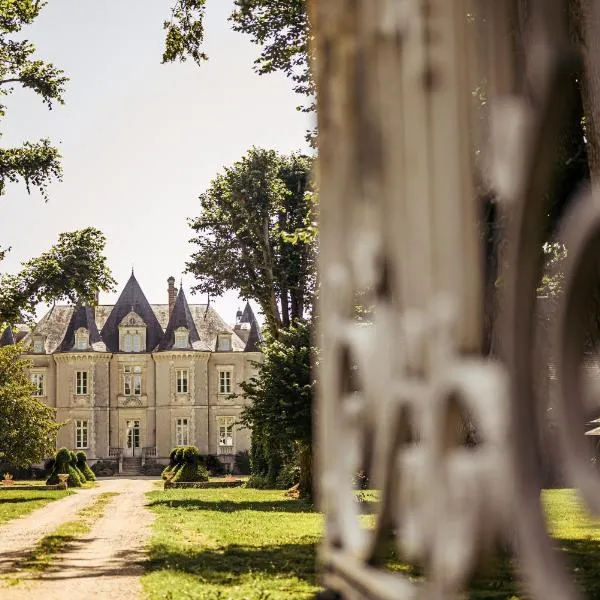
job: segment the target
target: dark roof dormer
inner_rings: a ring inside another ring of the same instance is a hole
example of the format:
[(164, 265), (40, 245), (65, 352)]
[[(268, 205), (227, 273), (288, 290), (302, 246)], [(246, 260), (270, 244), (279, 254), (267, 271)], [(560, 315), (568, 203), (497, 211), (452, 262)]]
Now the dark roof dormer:
[(172, 350), (189, 350), (210, 351), (209, 347), (202, 343), (186, 298), (182, 288), (180, 288), (173, 307), (164, 336), (159, 345), (158, 349), (163, 351)]
[(245, 344), (244, 352), (253, 352), (260, 351), (259, 346), (263, 340), (260, 331), (260, 327), (249, 302), (247, 302), (243, 312), (239, 318), (234, 329), (238, 336), (242, 339)]
[(74, 308), (68, 325), (63, 338), (57, 349), (58, 352), (75, 352), (79, 351), (100, 352), (106, 352), (106, 346), (96, 325), (94, 314), (94, 309), (88, 306), (83, 306), (79, 305)]
[(118, 352), (120, 348), (120, 327), (124, 319), (133, 312), (145, 326), (145, 340), (144, 351), (150, 352), (156, 348), (163, 337), (163, 331), (157, 318), (135, 277), (133, 272), (102, 328), (101, 335), (106, 344), (107, 350), (111, 352)]

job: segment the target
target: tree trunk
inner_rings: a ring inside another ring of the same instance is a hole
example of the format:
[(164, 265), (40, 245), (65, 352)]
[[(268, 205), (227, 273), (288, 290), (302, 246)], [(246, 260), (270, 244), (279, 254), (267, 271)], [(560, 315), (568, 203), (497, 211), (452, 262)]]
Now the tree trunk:
[(570, 5), (571, 28), (573, 39), (581, 44), (584, 61), (584, 76), (581, 83), (583, 105), (585, 116), (585, 132), (587, 143), (588, 162), (590, 171), (590, 177), (593, 188), (597, 188), (600, 182), (600, 39), (600, 6), (596, 0), (571, 0)]
[(310, 443), (301, 443), (299, 451), (300, 475), (299, 487), (300, 497), (308, 499), (312, 499), (313, 495), (312, 468), (312, 449)]

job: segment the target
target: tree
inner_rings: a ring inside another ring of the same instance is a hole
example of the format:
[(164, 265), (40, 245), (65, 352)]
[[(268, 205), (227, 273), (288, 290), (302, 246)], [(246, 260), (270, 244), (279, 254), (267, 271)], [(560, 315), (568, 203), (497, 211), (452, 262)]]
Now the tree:
[(283, 156), (274, 151), (253, 148), (243, 158), (214, 179), (206, 192), (200, 196), (201, 216), (191, 221), (190, 225), (198, 236), (191, 241), (199, 247), (187, 264), (187, 270), (196, 276), (198, 282), (194, 290), (218, 296), (228, 290), (239, 290), (244, 298), (257, 300), (265, 317), (267, 326), (272, 336), (277, 337), (279, 329), (310, 312), (315, 285), (315, 262), (316, 236), (305, 235), (305, 227), (313, 220), (314, 204), (311, 183), (312, 158), (300, 155)]
[[(311, 330), (308, 322), (299, 320), (294, 322), (286, 329), (281, 331), (279, 339), (268, 335), (263, 348), (263, 361), (259, 366), (259, 375), (242, 384), (245, 397), (251, 401), (251, 405), (244, 409), (242, 422), (253, 431), (253, 475), (259, 475), (268, 479), (270, 484), (275, 484), (283, 463), (297, 458), (299, 463), (301, 495), (310, 497), (312, 493), (311, 447), (312, 443), (312, 406), (315, 384), (311, 369), (311, 365), (315, 350), (311, 343)], [(257, 453), (257, 443), (261, 448)]]
[(57, 432), (61, 425), (55, 422), (55, 411), (34, 397), (34, 386), (28, 376), (26, 369), (31, 366), (30, 362), (21, 358), (22, 348), (18, 346), (0, 346), (0, 458), (16, 466), (27, 466), (40, 461), (54, 452)]
[[(0, 96), (6, 96), (12, 93), (16, 84), (37, 93), (50, 110), (55, 103), (63, 104), (64, 85), (69, 79), (51, 63), (45, 62), (35, 57), (35, 46), (27, 40), (16, 40), (15, 35), (35, 20), (46, 3), (40, 0), (0, 0)], [(44, 197), (46, 186), (54, 179), (60, 179), (62, 175), (59, 152), (46, 138), (35, 142), (25, 142), (21, 147), (0, 149), (0, 194), (4, 193), (8, 182), (24, 181), (28, 191), (33, 187), (39, 189)], [(5, 106), (0, 103), (0, 117), (5, 117)]]
[[(255, 61), (255, 68), (258, 73), (263, 74), (280, 71), (292, 80), (295, 92), (308, 96), (314, 95), (314, 84), (309, 67), (309, 24), (304, 0), (234, 0), (235, 8), (230, 17), (232, 28), (236, 31), (250, 35), (252, 42), (262, 47), (261, 53)], [(190, 56), (198, 65), (209, 57), (201, 49), (204, 39), (204, 29), (203, 24), (205, 0), (177, 0), (172, 10), (171, 20), (164, 23), (166, 38), (163, 62), (184, 61)], [(314, 110), (311, 102), (304, 110)]]
[(61, 300), (68, 300), (74, 303), (93, 303), (97, 291), (111, 291), (115, 283), (106, 262), (106, 258), (103, 253), (106, 242), (104, 234), (95, 228), (90, 227), (78, 231), (60, 234), (58, 243), (40, 256), (24, 263), (21, 271), (17, 275), (0, 274), (0, 326), (4, 323), (14, 324), (34, 315), (37, 303)]

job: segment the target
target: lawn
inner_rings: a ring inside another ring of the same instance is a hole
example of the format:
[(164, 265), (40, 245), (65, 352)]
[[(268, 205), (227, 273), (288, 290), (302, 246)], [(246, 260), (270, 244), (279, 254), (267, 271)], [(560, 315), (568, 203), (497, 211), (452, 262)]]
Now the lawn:
[(148, 597), (153, 600), (234, 599), (271, 600), (312, 598), (317, 590), (315, 564), (315, 549), (322, 527), (322, 518), (303, 502), (283, 498), (282, 492), (233, 488), (199, 490), (169, 490), (149, 493), (150, 508), (157, 514), (152, 538), (147, 572), (141, 579)]
[(0, 492), (0, 523), (2, 523), (27, 514), (55, 500), (62, 498), (71, 493), (70, 491), (54, 490), (8, 490), (2, 489)]
[[(227, 489), (155, 491), (149, 494), (150, 508), (157, 514), (150, 549), (150, 557), (142, 581), (148, 600), (271, 600), (312, 598), (318, 587), (315, 566), (315, 552), (323, 522), (321, 516), (300, 501), (283, 498), (282, 492), (234, 488)], [(591, 598), (600, 598), (600, 521), (590, 521), (580, 507), (573, 490), (550, 490), (543, 494), (550, 529), (559, 547), (567, 553), (576, 577)], [(475, 600), (517, 600), (521, 597), (512, 558), (500, 557), (472, 582), (469, 597)], [(401, 570), (418, 579), (418, 571), (399, 562), (391, 545), (387, 566), (394, 570)]]

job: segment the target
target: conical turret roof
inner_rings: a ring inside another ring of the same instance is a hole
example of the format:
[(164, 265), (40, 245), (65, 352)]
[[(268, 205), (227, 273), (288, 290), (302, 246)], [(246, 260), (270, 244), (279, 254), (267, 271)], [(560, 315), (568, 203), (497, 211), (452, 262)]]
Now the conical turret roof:
[(62, 341), (58, 348), (59, 352), (69, 352), (75, 350), (75, 333), (78, 329), (83, 328), (87, 330), (89, 334), (89, 346), (88, 351), (106, 352), (106, 346), (97, 327), (95, 320), (94, 311), (91, 307), (78, 305), (74, 309), (68, 326)]
[(184, 291), (180, 288), (173, 307), (165, 333), (159, 345), (159, 350), (170, 350), (174, 348), (175, 342), (175, 331), (180, 328), (188, 329), (190, 349), (205, 351), (211, 350), (207, 345), (202, 343), (187, 301)]
[(4, 346), (13, 345), (16, 343), (15, 337), (11, 327), (7, 326), (0, 337), (0, 347)]
[(119, 352), (119, 326), (124, 318), (131, 312), (135, 312), (142, 319), (146, 326), (146, 351), (151, 352), (157, 347), (163, 336), (163, 331), (157, 318), (133, 273), (129, 279), (100, 332), (109, 352)]

